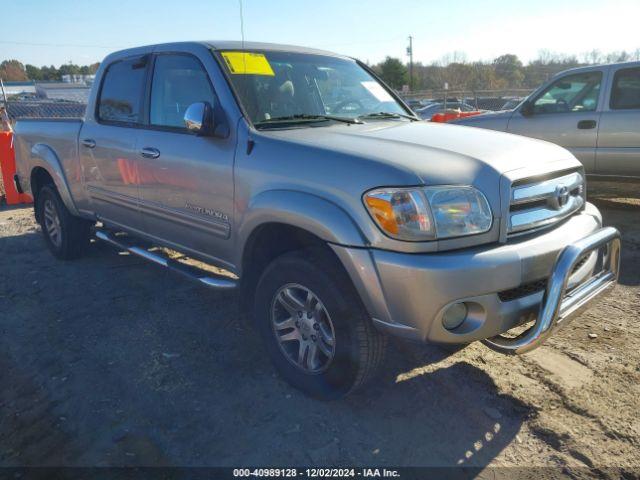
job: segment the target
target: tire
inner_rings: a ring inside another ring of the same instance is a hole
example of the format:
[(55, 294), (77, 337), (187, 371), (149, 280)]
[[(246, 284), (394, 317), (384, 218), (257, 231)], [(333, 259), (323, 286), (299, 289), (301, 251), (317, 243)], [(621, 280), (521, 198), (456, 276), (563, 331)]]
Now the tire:
[[(256, 289), (254, 308), (254, 318), (275, 368), (286, 381), (309, 396), (326, 400), (340, 398), (356, 390), (373, 377), (382, 362), (386, 348), (386, 337), (376, 330), (369, 318), (352, 283), (336, 259), (331, 254), (318, 249), (307, 249), (284, 254), (271, 262), (261, 276)], [(309, 308), (299, 310), (300, 305), (309, 300), (309, 292), (318, 302), (311, 301)], [(295, 329), (288, 317), (299, 320), (299, 324)], [(302, 348), (301, 336), (310, 347)], [(287, 341), (278, 341), (279, 336), (287, 337)], [(305, 350), (300, 362), (300, 350)], [(333, 338), (333, 344), (329, 341), (330, 333)]]
[(65, 206), (56, 189), (53, 185), (47, 184), (40, 189), (37, 196), (36, 215), (39, 224), (40, 224), (47, 247), (56, 258), (64, 260), (70, 260), (80, 257), (89, 243), (91, 223), (72, 215)]

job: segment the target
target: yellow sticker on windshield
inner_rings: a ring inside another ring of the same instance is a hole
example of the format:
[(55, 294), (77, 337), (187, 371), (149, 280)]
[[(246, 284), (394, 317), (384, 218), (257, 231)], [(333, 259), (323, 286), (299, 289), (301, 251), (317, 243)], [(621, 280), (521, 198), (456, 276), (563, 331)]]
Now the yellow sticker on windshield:
[(229, 69), (232, 74), (261, 75), (273, 76), (275, 75), (269, 63), (264, 54), (248, 52), (220, 52), (225, 61)]

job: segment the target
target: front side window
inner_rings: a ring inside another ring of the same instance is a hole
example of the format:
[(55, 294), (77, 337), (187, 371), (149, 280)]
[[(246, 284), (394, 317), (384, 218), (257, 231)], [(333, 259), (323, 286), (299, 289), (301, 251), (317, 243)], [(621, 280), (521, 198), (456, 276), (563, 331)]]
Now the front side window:
[(632, 69), (624, 69), (617, 71), (614, 77), (612, 93), (610, 105), (610, 109), (640, 109), (640, 68), (634, 68)]
[(548, 113), (585, 112), (595, 111), (597, 107), (602, 77), (602, 72), (588, 72), (563, 77), (557, 80), (552, 84), (534, 101), (533, 110), (535, 114)]
[(377, 80), (353, 60), (330, 56), (289, 52), (266, 51), (262, 52), (220, 52), (220, 60), (225, 66), (235, 90), (251, 121), (258, 126), (283, 118), (327, 115), (351, 119), (372, 114), (386, 113), (404, 116), (408, 113)]
[(184, 128), (184, 115), (187, 108), (194, 103), (207, 102), (213, 107), (215, 97), (207, 73), (197, 59), (188, 55), (169, 54), (171, 55), (160, 55), (156, 58), (151, 90), (150, 113), (150, 121), (151, 125), (178, 128)]
[(103, 81), (98, 104), (98, 118), (102, 121), (130, 124), (138, 124), (142, 122), (141, 110), (146, 74), (146, 56), (113, 62), (107, 69)]

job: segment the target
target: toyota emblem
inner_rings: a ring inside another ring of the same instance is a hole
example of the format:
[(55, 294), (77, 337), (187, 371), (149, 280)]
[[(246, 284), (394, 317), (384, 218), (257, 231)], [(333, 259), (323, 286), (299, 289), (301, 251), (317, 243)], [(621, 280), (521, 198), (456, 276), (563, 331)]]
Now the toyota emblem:
[(567, 186), (563, 185), (557, 185), (555, 192), (555, 202), (558, 208), (562, 208), (568, 203), (569, 199), (569, 190)]

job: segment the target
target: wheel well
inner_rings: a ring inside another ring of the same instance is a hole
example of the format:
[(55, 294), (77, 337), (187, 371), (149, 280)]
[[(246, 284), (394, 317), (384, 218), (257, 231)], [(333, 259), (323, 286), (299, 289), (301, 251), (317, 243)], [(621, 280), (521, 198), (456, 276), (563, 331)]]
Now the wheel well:
[(37, 205), (38, 205), (38, 200), (39, 190), (45, 185), (51, 184), (55, 185), (54, 181), (50, 174), (42, 167), (37, 167), (32, 170), (30, 179), (31, 191), (33, 197), (34, 203), (34, 208), (37, 222), (39, 222), (40, 218)]
[(282, 254), (307, 248), (317, 248), (326, 251), (339, 262), (333, 251), (324, 240), (305, 230), (291, 225), (276, 223), (263, 224), (252, 233), (246, 243), (242, 260), (242, 270), (240, 290), (241, 294), (241, 313), (246, 316), (249, 312), (249, 308), (254, 302), (246, 300), (252, 299), (260, 276), (269, 263), (274, 259)]

